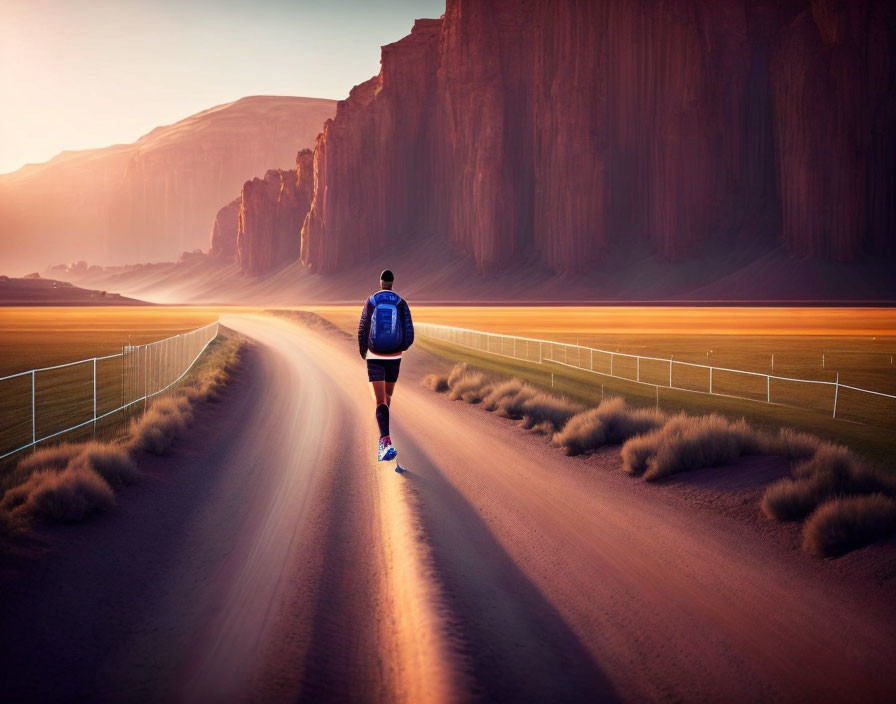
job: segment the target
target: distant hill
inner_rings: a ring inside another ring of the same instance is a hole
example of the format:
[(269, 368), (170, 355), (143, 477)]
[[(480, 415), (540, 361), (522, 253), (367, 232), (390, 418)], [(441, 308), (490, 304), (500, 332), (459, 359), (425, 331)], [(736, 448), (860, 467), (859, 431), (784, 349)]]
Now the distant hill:
[(27, 165), (18, 171), (0, 176), (0, 274), (16, 274), (61, 262), (83, 260), (103, 265), (176, 259), (182, 252), (208, 247), (210, 225), (222, 203), (232, 200), (248, 177), (264, 174), (268, 169), (294, 167), (297, 150), (312, 146), (326, 119), (335, 115), (336, 101), (301, 97), (252, 96), (206, 110), (171, 125), (158, 127), (131, 144), (62, 153), (45, 163)]

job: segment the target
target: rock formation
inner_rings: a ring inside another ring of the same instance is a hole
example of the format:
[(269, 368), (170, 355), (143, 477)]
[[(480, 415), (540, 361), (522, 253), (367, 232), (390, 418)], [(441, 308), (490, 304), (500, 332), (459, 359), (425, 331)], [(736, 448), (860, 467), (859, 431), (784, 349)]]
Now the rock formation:
[(238, 230), (236, 239), (239, 262), (242, 270), (251, 274), (262, 274), (299, 259), (301, 244), (300, 234), (303, 222), (308, 212), (312, 193), (312, 152), (306, 149), (297, 153), (295, 170), (269, 170), (263, 179), (254, 179), (245, 183), (238, 203)]
[(237, 257), (237, 237), (239, 217), (241, 202), (240, 196), (218, 211), (211, 233), (209, 255), (229, 261), (235, 261)]
[(353, 89), (318, 138), (314, 156), (314, 196), (302, 230), (302, 261), (314, 271), (332, 272), (393, 244), (421, 237), (438, 237), (473, 255), (480, 272), (508, 267), (516, 258), (535, 256), (557, 272), (585, 271), (611, 247), (635, 249), (670, 260), (685, 258), (712, 238), (735, 245), (742, 237), (784, 244), (793, 255), (848, 259), (867, 251), (893, 248), (896, 181), (896, 21), (887, 0), (788, 0), (607, 0), (449, 0), (442, 20), (418, 20), (409, 36), (383, 48), (380, 74)]
[(336, 101), (294, 97), (254, 96), (206, 110), (171, 125), (157, 128), (131, 144), (61, 154), (45, 164), (29, 165), (11, 174), (0, 175), (0, 260), (13, 271), (41, 268), (56, 261), (83, 258), (105, 265), (164, 260), (174, 261), (181, 252), (208, 246), (208, 228), (222, 204), (238, 192), (246, 178), (272, 168), (291, 168), (297, 148), (311, 147), (325, 120), (334, 114)]

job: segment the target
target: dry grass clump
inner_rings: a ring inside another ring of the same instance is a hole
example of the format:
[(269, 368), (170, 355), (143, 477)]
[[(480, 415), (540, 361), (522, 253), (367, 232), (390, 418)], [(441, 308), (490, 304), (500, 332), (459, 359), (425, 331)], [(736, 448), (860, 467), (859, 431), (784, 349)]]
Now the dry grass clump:
[[(448, 398), (459, 399), (475, 404), (482, 403), (485, 409), (513, 419), (523, 419), (523, 426), (549, 435), (563, 427), (572, 416), (585, 410), (582, 405), (565, 398), (542, 392), (516, 378), (504, 381), (495, 382), (482, 373), (470, 369), (466, 363), (458, 363), (452, 370), (445, 382), (448, 389)], [(424, 383), (429, 388), (439, 383), (439, 379), (427, 377)]]
[(441, 374), (430, 373), (422, 380), (422, 385), (429, 390), (439, 393), (442, 393), (448, 390), (447, 378)]
[(607, 444), (620, 444), (631, 438), (650, 432), (662, 426), (665, 421), (665, 414), (655, 409), (635, 409), (628, 406), (623, 399), (614, 397), (603, 400), (598, 406), (581, 412), (571, 417), (562, 430), (554, 434), (553, 442), (562, 448), (567, 455), (576, 455), (596, 450)]
[(23, 483), (7, 492), (0, 503), (0, 507), (13, 520), (41, 517), (64, 522), (78, 521), (93, 513), (110, 509), (116, 504), (114, 494), (107, 481), (85, 465), (73, 465), (61, 471), (43, 470), (35, 472)]
[(143, 450), (158, 455), (166, 454), (171, 448), (177, 436), (183, 432), (192, 417), (192, 405), (188, 394), (179, 394), (155, 399), (142, 416), (132, 421), (128, 445), (137, 450)]
[(654, 481), (673, 474), (694, 469), (723, 465), (732, 462), (739, 456), (760, 453), (766, 446), (762, 435), (743, 420), (732, 422), (717, 414), (698, 416), (688, 416), (682, 413), (670, 419), (660, 428), (645, 435), (635, 437), (627, 441), (622, 448), (623, 469), (633, 475), (638, 476), (643, 475), (647, 481)]
[(817, 436), (787, 428), (781, 428), (777, 437), (769, 440), (769, 452), (775, 454), (779, 454), (794, 460), (804, 460), (812, 458), (820, 447), (825, 444), (823, 440)]
[(63, 443), (59, 445), (38, 449), (28, 456), (19, 461), (16, 468), (16, 473), (29, 475), (37, 471), (46, 470), (53, 470), (60, 471), (66, 468), (72, 460), (82, 452), (82, 446), (78, 444)]
[(820, 505), (831, 498), (879, 493), (896, 498), (896, 480), (860, 463), (854, 454), (845, 447), (831, 443), (825, 443), (818, 448), (813, 457), (796, 464), (792, 470), (792, 478), (785, 478), (769, 486), (762, 499), (762, 509), (767, 516), (783, 521), (803, 520)]
[(491, 390), (482, 401), (482, 407), (489, 411), (502, 411), (504, 415), (508, 415), (503, 407), (505, 403), (517, 398), (522, 394), (526, 396), (525, 400), (535, 394), (535, 390), (517, 378), (513, 378), (508, 380), (496, 383), (493, 385)]
[(896, 533), (896, 500), (881, 493), (837, 498), (822, 505), (813, 513), (804, 526), (803, 537), (803, 548), (818, 557), (835, 557), (865, 546)]
[(479, 372), (470, 372), (466, 373), (455, 380), (453, 384), (449, 384), (448, 397), (453, 400), (460, 399), (469, 403), (474, 404), (480, 403), (492, 388), (483, 374)]
[(584, 410), (584, 406), (568, 399), (550, 394), (538, 392), (523, 401), (521, 408), (524, 427), (535, 429), (545, 434), (553, 433), (563, 428), (570, 419)]
[(129, 485), (136, 481), (139, 475), (136, 465), (125, 447), (118, 444), (108, 443), (90, 442), (83, 445), (81, 453), (74, 462), (80, 463), (97, 473), (110, 484), (114, 486)]

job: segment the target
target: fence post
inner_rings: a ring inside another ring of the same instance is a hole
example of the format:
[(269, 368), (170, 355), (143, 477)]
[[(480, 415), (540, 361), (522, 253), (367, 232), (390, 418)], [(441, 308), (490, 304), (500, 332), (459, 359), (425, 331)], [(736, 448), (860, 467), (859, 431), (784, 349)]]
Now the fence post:
[(708, 369), (710, 370), (709, 385), (709, 393), (712, 394), (713, 378), (713, 366)]
[(594, 350), (595, 349), (591, 348), (590, 353), (590, 370), (593, 371), (593, 354)]
[(93, 361), (93, 413), (94, 435), (96, 431), (97, 409), (97, 379), (96, 375), (97, 369), (97, 360), (94, 356)]
[(614, 358), (613, 353), (610, 353), (611, 356), (610, 361), (611, 362), (610, 367), (610, 376), (614, 376), (614, 363), (613, 365)]
[(672, 385), (672, 370), (673, 360), (671, 356), (670, 355), (669, 366), (669, 389), (673, 388)]
[(32, 381), (32, 444), (36, 444), (36, 417), (35, 394), (35, 372), (33, 369), (31, 373)]
[(770, 375), (766, 375), (767, 377), (767, 403), (770, 403)]
[(833, 418), (836, 418), (837, 405), (838, 401), (839, 383), (839, 372), (837, 372), (836, 380), (835, 385), (835, 394), (833, 408)]

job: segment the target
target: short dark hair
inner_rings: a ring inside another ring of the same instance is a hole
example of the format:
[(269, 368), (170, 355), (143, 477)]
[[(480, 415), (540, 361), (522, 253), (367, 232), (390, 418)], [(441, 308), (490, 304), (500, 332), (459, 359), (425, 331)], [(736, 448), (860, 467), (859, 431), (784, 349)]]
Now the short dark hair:
[(392, 271), (387, 269), (381, 273), (380, 278), (381, 281), (390, 283), (394, 281), (394, 275)]

